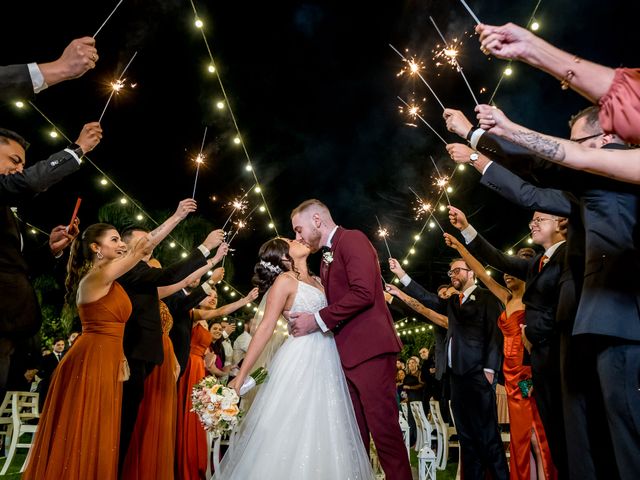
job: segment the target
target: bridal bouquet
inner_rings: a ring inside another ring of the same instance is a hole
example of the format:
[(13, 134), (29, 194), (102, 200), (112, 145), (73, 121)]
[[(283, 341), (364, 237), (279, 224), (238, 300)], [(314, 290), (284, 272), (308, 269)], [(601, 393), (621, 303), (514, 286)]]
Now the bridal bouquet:
[[(243, 413), (238, 407), (239, 397), (235, 390), (224, 385), (214, 376), (208, 376), (193, 386), (192, 394), (192, 411), (197, 414), (204, 428), (218, 437), (233, 430), (237, 425), (239, 420)], [(263, 383), (267, 376), (267, 370), (261, 367), (252, 373), (248, 379), (243, 383), (241, 390), (242, 394), (259, 384)]]

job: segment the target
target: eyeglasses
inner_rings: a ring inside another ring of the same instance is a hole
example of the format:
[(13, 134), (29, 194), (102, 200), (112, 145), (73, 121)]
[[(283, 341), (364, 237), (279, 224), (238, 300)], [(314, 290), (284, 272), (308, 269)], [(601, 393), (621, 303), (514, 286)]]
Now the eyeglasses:
[(553, 218), (548, 218), (536, 217), (529, 222), (528, 225), (531, 230), (535, 224), (535, 226), (539, 226), (541, 222), (552, 221), (557, 221), (557, 219)]
[(463, 271), (467, 271), (467, 272), (471, 271), (470, 269), (459, 267), (453, 269), (448, 271), (447, 274), (450, 277), (452, 277), (459, 274), (461, 270)]
[(601, 132), (596, 134), (576, 139), (571, 139), (571, 141), (575, 142), (580, 144), (586, 141), (597, 137), (603, 135), (603, 132)]

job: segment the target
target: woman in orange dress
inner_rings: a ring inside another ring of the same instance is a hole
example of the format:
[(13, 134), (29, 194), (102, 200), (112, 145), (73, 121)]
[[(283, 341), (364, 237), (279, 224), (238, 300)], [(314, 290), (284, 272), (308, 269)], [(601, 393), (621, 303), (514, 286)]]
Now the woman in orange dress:
[(164, 362), (155, 368), (145, 381), (145, 395), (139, 409), (137, 420), (123, 468), (121, 479), (130, 480), (153, 478), (155, 480), (173, 480), (176, 431), (177, 398), (176, 383), (179, 373), (179, 366), (174, 354), (172, 342), (169, 338), (169, 332), (173, 324), (173, 319), (166, 304), (160, 300), (160, 312), (162, 321)]
[(76, 305), (84, 330), (67, 354), (62, 359), (54, 372), (26, 470), (22, 478), (27, 480), (94, 479), (117, 479), (117, 474), (122, 383), (128, 376), (122, 344), (124, 327), (132, 308), (128, 296), (116, 280), (152, 251), (154, 244), (151, 236), (143, 237), (129, 253), (114, 226), (106, 224), (94, 224), (87, 228), (79, 239), (74, 240), (68, 265), (67, 288), (67, 301)]
[[(506, 274), (504, 278), (507, 288), (503, 287), (488, 275), (484, 267), (455, 237), (445, 233), (445, 240), (448, 245), (458, 251), (467, 264), (494, 295), (507, 307), (497, 320), (504, 337), (504, 354), (503, 369), (509, 414), (510, 434), (510, 480), (529, 480), (533, 477), (539, 480), (555, 480), (558, 475), (552, 460), (544, 429), (534, 400), (531, 396), (531, 392), (523, 393), (528, 388), (522, 383), (531, 379), (531, 367), (523, 365), (524, 346), (521, 327), (524, 323), (525, 309), (522, 299), (526, 284), (521, 280)], [(516, 255), (526, 258), (533, 258), (535, 252), (530, 248), (521, 248)], [(530, 460), (532, 452), (536, 463)]]
[(177, 477), (181, 480), (198, 480), (205, 479), (207, 467), (207, 434), (196, 413), (191, 412), (192, 406), (191, 394), (194, 385), (206, 376), (205, 361), (205, 356), (212, 340), (212, 336), (207, 327), (206, 321), (201, 320), (194, 323), (190, 346), (190, 354), (184, 373), (180, 378), (178, 386), (178, 394), (176, 450), (176, 459)]

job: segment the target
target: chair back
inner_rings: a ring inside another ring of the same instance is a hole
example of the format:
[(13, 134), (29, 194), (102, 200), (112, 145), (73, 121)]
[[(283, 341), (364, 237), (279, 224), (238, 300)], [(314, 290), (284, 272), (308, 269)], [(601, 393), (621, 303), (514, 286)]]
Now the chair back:
[(436, 430), (437, 447), (436, 454), (437, 470), (445, 470), (448, 458), (448, 440), (447, 436), (448, 432), (447, 426), (442, 417), (440, 409), (439, 402), (431, 399), (429, 403), (430, 407), (431, 416), (434, 422)]
[(425, 446), (431, 446), (432, 427), (425, 414), (423, 406), (421, 401), (414, 401), (409, 404), (416, 424), (417, 432), (416, 450), (418, 451)]

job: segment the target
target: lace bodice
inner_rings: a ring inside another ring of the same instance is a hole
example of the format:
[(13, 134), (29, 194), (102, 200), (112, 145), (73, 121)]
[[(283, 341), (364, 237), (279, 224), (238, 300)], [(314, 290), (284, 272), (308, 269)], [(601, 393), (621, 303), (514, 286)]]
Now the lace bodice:
[(315, 313), (327, 306), (327, 301), (324, 292), (303, 282), (298, 281), (298, 290), (292, 306), (290, 310), (292, 312), (310, 312)]

